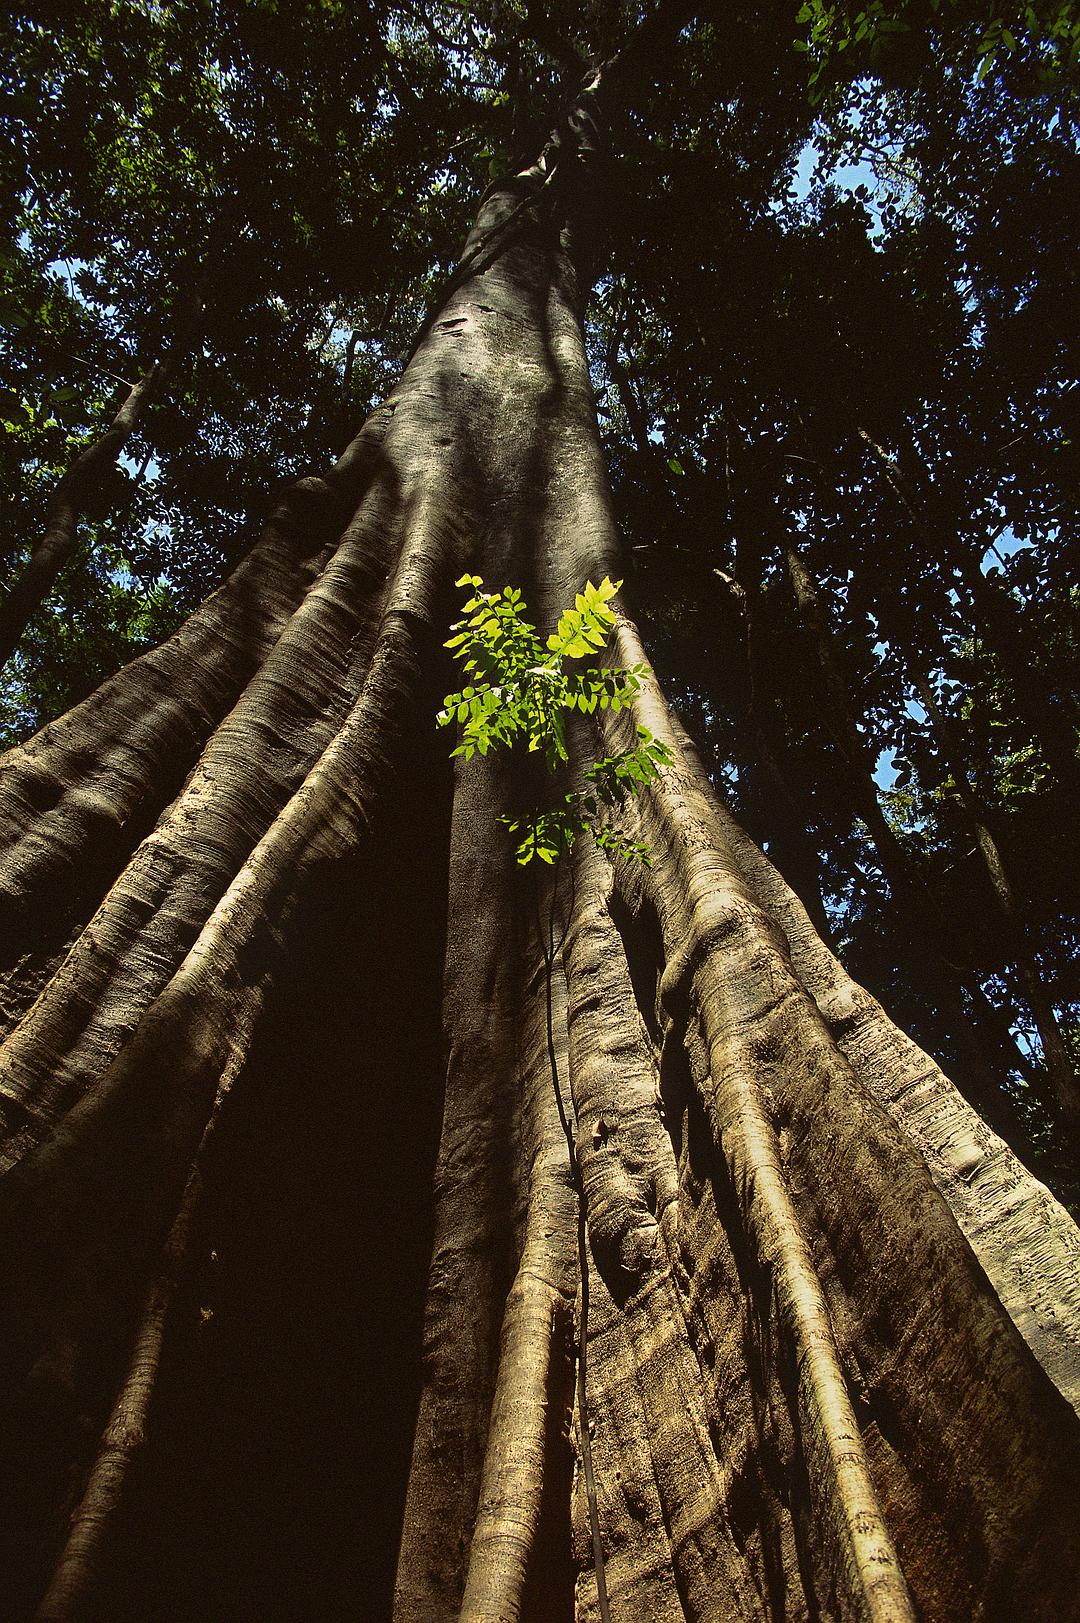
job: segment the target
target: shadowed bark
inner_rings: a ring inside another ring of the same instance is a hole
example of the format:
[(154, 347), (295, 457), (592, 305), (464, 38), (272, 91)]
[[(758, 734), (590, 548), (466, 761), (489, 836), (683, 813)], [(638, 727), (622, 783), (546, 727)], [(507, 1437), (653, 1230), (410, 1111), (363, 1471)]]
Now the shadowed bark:
[[(0, 792), (10, 859), (10, 1031), (0, 1054), (8, 1170), (0, 1184), (0, 1251), (8, 1333), (0, 1375), (3, 1563), (13, 1621), (394, 1618), (398, 1623), (595, 1618), (598, 1582), (581, 1468), (583, 1426), (591, 1437), (605, 1582), (615, 1620), (1064, 1618), (1074, 1610), (1080, 1560), (1074, 1508), (1080, 1483), (1080, 1238), (1066, 1215), (837, 964), (789, 889), (721, 807), (655, 685), (625, 714), (579, 725), (576, 767), (640, 722), (671, 747), (674, 763), (625, 814), (650, 844), (653, 867), (622, 871), (579, 846), (571, 886), (538, 895), (497, 819), (531, 792), (519, 763), (487, 759), (450, 770), (433, 724), (456, 575), (519, 583), (548, 623), (586, 579), (616, 573), (617, 547), (584, 354), (576, 226), (586, 193), (593, 84), (540, 162), (488, 192), (460, 273), (396, 388), (306, 507), (297, 498), (190, 625), (3, 763)], [(581, 1200), (589, 1303), (586, 1402), (575, 1392)], [(620, 665), (644, 658), (624, 604), (611, 656)], [(543, 932), (553, 908), (558, 951), (546, 969)], [(559, 1099), (573, 1123), (577, 1170), (569, 1165)]]

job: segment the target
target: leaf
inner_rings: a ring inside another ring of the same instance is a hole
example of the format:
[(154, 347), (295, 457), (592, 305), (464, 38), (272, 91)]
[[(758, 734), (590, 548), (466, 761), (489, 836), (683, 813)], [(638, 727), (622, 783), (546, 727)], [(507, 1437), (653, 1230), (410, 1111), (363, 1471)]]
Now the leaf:
[[(463, 575), (457, 584), (471, 593), (446, 645), (467, 671), (476, 671), (476, 681), (445, 697), (436, 721), (443, 725), (455, 720), (464, 728), (460, 744), (450, 753), (469, 760), (475, 752), (482, 756), (523, 736), (529, 753), (543, 752), (550, 773), (569, 760), (563, 715), (567, 709), (593, 714), (598, 708), (620, 712), (640, 690), (648, 666), (602, 669), (590, 663), (568, 673), (566, 662), (592, 659), (604, 649), (617, 616), (609, 604), (623, 584), (606, 577), (597, 585), (588, 580), (546, 640), (547, 659), (535, 629), (526, 621), (521, 592), (514, 586), (487, 592), (480, 576)], [(584, 797), (571, 790), (557, 809), (506, 825), (526, 834), (517, 849), (517, 861), (524, 865), (537, 856), (550, 866), (571, 849), (577, 834), (590, 829), (603, 847), (641, 861), (646, 848), (595, 821), (599, 800), (613, 808), (656, 774), (646, 745), (651, 735), (639, 727), (639, 748), (593, 762), (584, 772), (596, 791)]]

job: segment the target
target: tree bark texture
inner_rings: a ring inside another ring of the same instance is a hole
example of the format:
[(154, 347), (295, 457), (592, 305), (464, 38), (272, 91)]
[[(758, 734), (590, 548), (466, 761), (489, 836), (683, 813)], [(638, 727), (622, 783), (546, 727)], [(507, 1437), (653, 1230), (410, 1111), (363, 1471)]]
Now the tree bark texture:
[[(1080, 1241), (1069, 1218), (823, 946), (791, 890), (732, 822), (654, 685), (629, 717), (579, 718), (577, 767), (642, 723), (672, 747), (674, 763), (624, 815), (650, 844), (653, 866), (623, 870), (582, 845), (554, 894), (518, 868), (500, 817), (532, 792), (519, 764), (491, 757), (451, 768), (432, 718), (452, 675), (441, 646), (463, 570), (519, 585), (546, 624), (585, 581), (616, 573), (618, 553), (586, 366), (566, 158), (557, 181), (543, 161), (489, 192), (460, 275), (397, 386), (327, 477), (294, 488), (246, 560), (186, 627), (2, 763), (6, 1043), (0, 1051), (5, 1127), (0, 1223), (5, 1339), (0, 1385), (5, 1616), (41, 1622), (392, 1617), (399, 1623), (595, 1619), (597, 1575), (582, 1466), (582, 1429), (590, 1436), (605, 1584), (618, 1621), (1063, 1619), (1075, 1615), (1080, 1576)], [(586, 1402), (576, 1392), (582, 1220), (588, 1301)], [(644, 657), (624, 606), (611, 655), (621, 665)], [(574, 1127), (574, 1169), (559, 1111)]]

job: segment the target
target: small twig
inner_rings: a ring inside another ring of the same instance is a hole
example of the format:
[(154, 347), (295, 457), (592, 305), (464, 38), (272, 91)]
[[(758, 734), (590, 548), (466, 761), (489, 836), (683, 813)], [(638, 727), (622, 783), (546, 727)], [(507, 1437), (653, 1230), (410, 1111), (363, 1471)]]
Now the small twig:
[(136, 386), (131, 380), (126, 379), (104, 367), (72, 353), (61, 350), (56, 352), (64, 358), (84, 366), (88, 369), (122, 384), (130, 390)]

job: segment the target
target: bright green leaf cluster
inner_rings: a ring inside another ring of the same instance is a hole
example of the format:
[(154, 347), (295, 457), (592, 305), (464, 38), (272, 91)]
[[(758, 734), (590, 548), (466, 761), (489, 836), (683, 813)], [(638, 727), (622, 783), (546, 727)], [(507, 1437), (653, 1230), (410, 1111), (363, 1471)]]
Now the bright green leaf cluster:
[[(542, 751), (549, 772), (566, 762), (565, 712), (621, 711), (640, 692), (648, 667), (602, 668), (593, 662), (607, 642), (616, 619), (611, 603), (622, 582), (587, 583), (544, 643), (528, 619), (521, 592), (512, 587), (487, 592), (480, 576), (464, 574), (456, 584), (470, 594), (446, 644), (472, 680), (459, 691), (446, 696), (437, 718), (438, 725), (460, 724), (462, 737), (452, 753), (465, 759), (523, 739), (531, 752)], [(579, 833), (590, 832), (607, 852), (647, 862), (647, 849), (626, 839), (604, 818), (606, 813), (657, 775), (660, 766), (670, 762), (670, 751), (640, 727), (636, 748), (594, 761), (585, 772), (586, 788), (566, 794), (562, 804), (528, 819), (504, 819), (512, 832), (520, 835), (516, 856), (522, 865), (537, 858), (551, 865), (569, 851)]]

